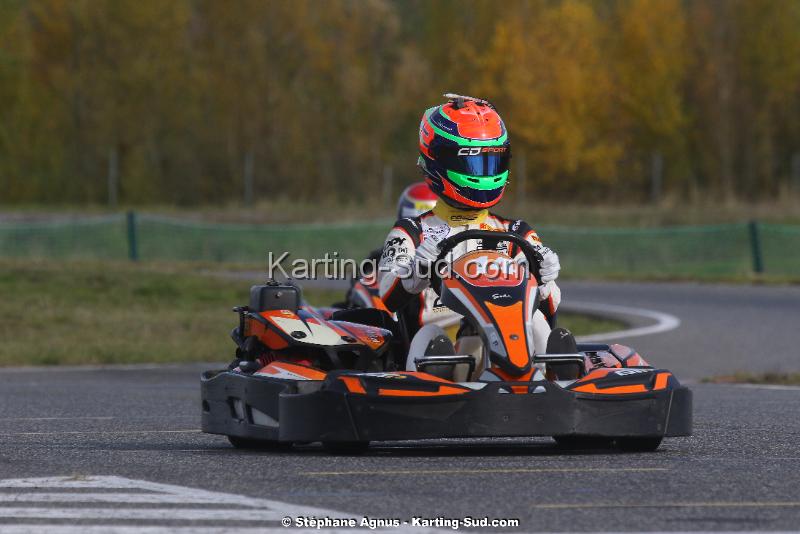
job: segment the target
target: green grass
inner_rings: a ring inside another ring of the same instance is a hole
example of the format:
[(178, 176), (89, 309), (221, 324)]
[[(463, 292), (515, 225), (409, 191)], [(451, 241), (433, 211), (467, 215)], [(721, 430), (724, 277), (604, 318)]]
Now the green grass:
[(0, 339), (0, 365), (93, 364), (198, 361), (221, 361), (230, 354), (231, 343), (226, 335), (236, 319), (229, 309), (246, 298), (247, 284), (174, 271), (139, 268), (122, 263), (89, 263), (79, 262), (55, 263), (3, 262), (0, 277)]
[(618, 331), (626, 328), (626, 324), (620, 321), (583, 314), (564, 312), (558, 312), (558, 326), (566, 328), (577, 336), (582, 336), (606, 332)]
[(778, 385), (796, 385), (800, 386), (800, 372), (769, 372), (757, 374), (746, 372), (737, 372), (731, 375), (718, 376), (702, 379), (705, 383), (728, 384), (744, 383), (755, 384)]
[[(207, 265), (182, 264), (135, 265), (125, 262), (38, 262), (1, 260), (0, 268), (0, 366), (28, 365), (150, 363), (212, 361), (224, 361), (231, 357), (233, 346), (228, 334), (237, 321), (230, 308), (246, 302), (250, 283), (216, 277)], [(584, 316), (562, 314), (559, 323), (571, 329), (578, 335), (619, 329), (620, 323)], [(306, 297), (312, 304), (325, 305), (341, 299), (341, 293), (326, 291), (306, 291)]]

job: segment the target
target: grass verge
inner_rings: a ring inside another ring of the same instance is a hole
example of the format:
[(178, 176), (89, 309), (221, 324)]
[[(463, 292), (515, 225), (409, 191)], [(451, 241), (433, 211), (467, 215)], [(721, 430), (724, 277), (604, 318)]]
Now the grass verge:
[[(237, 321), (230, 308), (247, 300), (249, 282), (224, 279), (196, 272), (197, 266), (177, 265), (135, 265), (124, 262), (39, 262), (2, 260), (0, 267), (0, 366), (29, 365), (147, 363), (222, 361), (231, 357), (233, 345), (227, 334)], [(559, 322), (579, 335), (619, 329), (621, 323), (582, 315), (562, 314)], [(306, 291), (306, 298), (314, 304), (325, 305), (342, 298), (337, 291)]]
[(771, 372), (761, 373), (737, 372), (731, 375), (726, 375), (706, 378), (701, 381), (705, 383), (726, 384), (738, 384), (743, 383), (754, 384), (777, 385), (793, 385), (800, 386), (800, 372)]
[[(784, 194), (778, 200), (757, 202), (721, 201), (715, 197), (689, 202), (671, 196), (656, 204), (627, 201), (600, 203), (575, 203), (541, 196), (525, 201), (515, 196), (510, 189), (504, 201), (496, 207), (498, 212), (513, 218), (524, 218), (535, 227), (543, 225), (561, 225), (583, 227), (655, 227), (675, 225), (697, 225), (745, 222), (754, 219), (764, 222), (800, 224), (800, 197), (796, 194)], [(153, 213), (205, 222), (234, 223), (326, 223), (334, 216), (337, 220), (360, 221), (376, 219), (392, 219), (395, 213), (396, 198), (392, 197), (388, 203), (378, 198), (365, 198), (340, 201), (333, 198), (316, 198), (312, 200), (273, 196), (270, 200), (260, 200), (255, 206), (245, 207), (237, 203), (191, 207), (179, 207), (168, 205), (124, 206), (124, 208), (146, 213)], [(118, 213), (102, 205), (63, 205), (57, 206), (33, 204), (29, 205), (0, 206), (0, 220), (21, 221), (48, 220), (52, 218)]]

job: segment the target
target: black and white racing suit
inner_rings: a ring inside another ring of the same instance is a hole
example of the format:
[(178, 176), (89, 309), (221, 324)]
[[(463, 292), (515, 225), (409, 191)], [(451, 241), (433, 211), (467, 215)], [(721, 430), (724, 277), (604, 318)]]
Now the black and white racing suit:
[[(462, 316), (442, 305), (433, 289), (424, 282), (403, 276), (405, 269), (403, 264), (413, 260), (416, 249), (430, 232), (445, 232), (450, 235), (474, 229), (514, 232), (538, 247), (542, 244), (536, 232), (524, 221), (507, 219), (484, 210), (460, 215), (452, 210), (442, 209), (438, 205), (435, 209), (417, 217), (398, 220), (386, 238), (379, 264), (378, 273), (381, 298), (389, 310), (403, 315), (411, 338), (423, 325), (434, 324), (446, 328), (459, 324)], [(528, 327), (533, 331), (534, 352), (545, 353), (547, 340), (551, 329), (548, 320), (554, 318), (560, 301), (560, 290), (553, 280), (540, 287), (541, 304), (530, 319)], [(450, 257), (457, 258), (470, 251), (491, 248), (504, 251), (519, 261), (524, 258), (517, 246), (505, 241), (486, 243), (474, 239), (457, 244)]]

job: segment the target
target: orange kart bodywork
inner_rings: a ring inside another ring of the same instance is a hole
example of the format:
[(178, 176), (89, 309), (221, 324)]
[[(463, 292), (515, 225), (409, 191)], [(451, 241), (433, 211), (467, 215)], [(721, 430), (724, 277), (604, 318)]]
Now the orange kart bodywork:
[[(298, 287), (273, 282), (251, 288), (250, 305), (236, 308), (241, 322), (231, 335), (237, 344), (236, 358), (229, 369), (203, 372), (201, 383), (203, 432), (227, 435), (235, 445), (242, 442), (277, 443), (314, 442), (349, 444), (374, 441), (482, 437), (554, 436), (561, 443), (590, 438), (610, 438), (624, 448), (633, 446), (639, 450), (655, 450), (663, 437), (691, 435), (692, 427), (692, 394), (670, 371), (653, 368), (634, 349), (618, 344), (575, 344), (574, 337), (566, 350), (537, 347), (527, 323), (541, 302), (536, 269), (529, 269), (504, 252), (501, 242), (512, 242), (533, 266), (537, 251), (527, 240), (510, 232), (467, 230), (443, 240), (440, 260), (460, 242), (481, 239), (481, 248), (463, 254), (430, 280), (444, 305), (464, 317), (480, 337), (482, 356), (438, 352), (443, 335), (417, 332), (412, 342), (403, 323), (380, 307), (321, 311), (303, 304)], [(465, 381), (456, 381), (454, 368), (465, 363), (469, 366)]]
[(227, 372), (208, 372), (203, 375), (203, 431), (265, 441), (294, 442), (354, 442), (443, 438), (540, 436), (653, 437), (690, 435), (692, 427), (692, 396), (688, 388), (681, 386), (670, 372), (641, 366), (627, 367), (620, 361), (620, 367), (596, 369), (577, 381), (563, 385), (548, 380), (457, 383), (421, 372), (368, 373), (351, 371), (324, 371), (286, 362), (273, 362), (252, 375)]

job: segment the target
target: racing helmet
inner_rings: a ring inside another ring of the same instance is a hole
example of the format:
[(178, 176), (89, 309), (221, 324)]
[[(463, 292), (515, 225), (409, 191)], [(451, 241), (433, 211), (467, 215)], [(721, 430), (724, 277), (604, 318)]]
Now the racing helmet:
[(415, 217), (433, 209), (438, 199), (435, 193), (432, 192), (426, 182), (419, 182), (408, 186), (402, 193), (397, 204), (398, 219)]
[(486, 100), (447, 93), (443, 96), (449, 99), (447, 103), (427, 109), (422, 118), (419, 131), (420, 153), (418, 164), (432, 190), (450, 206), (465, 209), (481, 209), (493, 206), (500, 201), (507, 183), (511, 153), (506, 128), (495, 108)]

